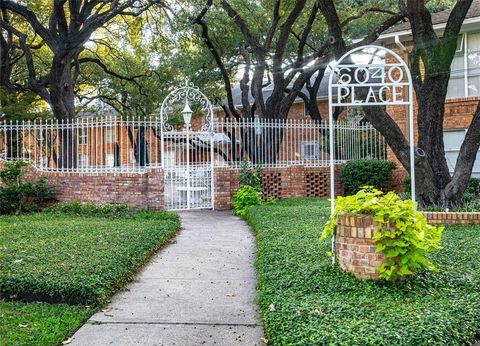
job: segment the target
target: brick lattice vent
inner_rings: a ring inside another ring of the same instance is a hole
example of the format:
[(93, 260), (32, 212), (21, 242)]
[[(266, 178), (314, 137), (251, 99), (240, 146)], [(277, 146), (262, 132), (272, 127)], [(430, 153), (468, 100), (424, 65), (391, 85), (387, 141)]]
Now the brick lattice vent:
[(329, 196), (330, 192), (329, 191), (329, 172), (307, 172), (305, 175), (305, 192), (306, 196), (311, 197), (322, 197)]
[(341, 269), (351, 272), (359, 279), (378, 279), (378, 270), (385, 260), (382, 252), (376, 253), (375, 250), (376, 246), (372, 238), (375, 233), (375, 224), (371, 216), (361, 215), (353, 215), (341, 214), (338, 218), (336, 231), (335, 244), (335, 251), (337, 259)]
[(278, 199), (282, 197), (282, 184), (281, 173), (277, 172), (265, 172), (262, 174), (262, 178), (263, 198), (265, 202), (270, 197)]

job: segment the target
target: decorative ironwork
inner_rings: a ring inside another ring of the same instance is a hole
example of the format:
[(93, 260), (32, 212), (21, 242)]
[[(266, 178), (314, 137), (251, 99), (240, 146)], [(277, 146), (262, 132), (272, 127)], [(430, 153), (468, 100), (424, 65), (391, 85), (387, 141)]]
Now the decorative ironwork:
[(211, 103), (204, 93), (197, 87), (193, 83), (186, 81), (177, 88), (168, 94), (161, 106), (160, 110), (160, 114), (162, 130), (167, 132), (176, 130), (175, 126), (171, 123), (172, 117), (176, 112), (180, 115), (186, 104), (190, 104), (195, 112), (203, 114), (204, 120), (201, 128), (201, 132), (213, 132), (213, 108)]

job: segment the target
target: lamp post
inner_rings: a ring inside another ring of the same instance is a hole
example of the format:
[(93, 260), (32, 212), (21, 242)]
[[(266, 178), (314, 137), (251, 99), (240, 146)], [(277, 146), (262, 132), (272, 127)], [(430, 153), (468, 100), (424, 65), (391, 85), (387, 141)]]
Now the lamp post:
[(186, 126), (187, 130), (190, 128), (191, 124), (191, 120), (193, 112), (190, 107), (188, 101), (189, 100), (186, 100), (184, 109), (182, 110), (182, 114), (185, 126)]
[(192, 113), (193, 113), (189, 105), (188, 100), (187, 98), (185, 101), (185, 106), (183, 110), (182, 109), (182, 114), (186, 131), (186, 163), (187, 189), (187, 209), (190, 209), (190, 172), (189, 165), (190, 155), (189, 132), (191, 124)]

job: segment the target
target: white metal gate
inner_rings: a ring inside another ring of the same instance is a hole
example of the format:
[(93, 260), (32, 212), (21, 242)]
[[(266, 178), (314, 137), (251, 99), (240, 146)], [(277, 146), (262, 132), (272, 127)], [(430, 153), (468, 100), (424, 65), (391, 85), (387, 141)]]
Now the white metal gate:
[(214, 188), (213, 169), (214, 162), (213, 157), (214, 152), (213, 113), (211, 104), (206, 96), (197, 88), (190, 84), (186, 84), (171, 92), (164, 101), (161, 108), (162, 140), (162, 164), (165, 174), (164, 188), (165, 194), (165, 208), (169, 210), (204, 209), (213, 209)]

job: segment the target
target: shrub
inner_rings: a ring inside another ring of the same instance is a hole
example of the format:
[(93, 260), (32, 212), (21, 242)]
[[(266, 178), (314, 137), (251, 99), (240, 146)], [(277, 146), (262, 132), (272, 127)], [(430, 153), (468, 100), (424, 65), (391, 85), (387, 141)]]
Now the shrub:
[(362, 186), (373, 186), (378, 189), (383, 190), (388, 186), (391, 176), (392, 170), (396, 168), (396, 166), (393, 162), (382, 160), (374, 160), (363, 159), (359, 160), (351, 160), (342, 165), (340, 173), (340, 179), (346, 195), (352, 195), (358, 192)]
[(470, 193), (475, 196), (476, 196), (480, 195), (480, 179), (478, 178), (470, 178), (467, 185), (466, 192)]
[(234, 210), (234, 214), (241, 216), (245, 215), (249, 207), (259, 205), (262, 203), (261, 197), (261, 193), (255, 188), (249, 185), (245, 185), (240, 188), (234, 195), (232, 203)]
[(251, 186), (260, 191), (262, 190), (261, 179), (261, 168), (256, 168), (251, 165), (248, 161), (244, 161), (241, 170), (241, 174), (239, 178), (239, 187), (247, 186)]
[[(378, 224), (376, 227), (381, 231), (375, 233), (373, 239), (376, 245), (376, 252), (383, 251), (386, 261), (379, 269), (379, 277), (389, 280), (411, 275), (415, 271), (423, 268), (435, 270), (435, 266), (424, 256), (428, 253), (440, 249), (440, 243), (443, 227), (437, 227), (427, 224), (425, 217), (419, 212), (414, 209), (414, 203), (410, 200), (401, 200), (399, 196), (392, 192), (384, 193), (372, 187), (366, 187), (353, 196), (337, 197), (334, 213), (326, 224), (322, 236), (323, 240), (332, 234), (337, 222), (337, 216), (341, 213), (371, 215)], [(387, 229), (387, 224), (396, 226), (392, 229)]]
[(0, 172), (0, 182), (4, 185), (0, 187), (0, 214), (19, 214), (23, 212), (30, 212), (38, 210), (48, 203), (55, 201), (55, 190), (47, 184), (45, 176), (34, 182), (26, 181), (24, 167), (29, 166), (29, 164), (23, 161), (5, 161), (3, 168)]
[[(480, 179), (476, 178), (470, 178), (461, 200), (454, 204), (449, 206), (448, 210), (458, 212), (476, 212), (480, 211)], [(445, 205), (441, 204), (430, 204), (421, 206), (422, 210), (427, 211), (445, 211), (446, 209)], [(411, 180), (409, 176), (406, 176), (404, 183), (406, 188), (403, 194), (403, 198), (409, 198), (411, 195), (410, 182)]]
[(459, 205), (458, 208), (462, 208), (467, 207), (467, 208), (472, 205), (479, 205), (478, 201), (480, 193), (480, 179), (476, 178), (470, 178), (467, 185), (466, 189), (462, 197), (462, 200)]
[(128, 205), (124, 204), (110, 204), (96, 205), (92, 203), (82, 204), (78, 201), (74, 201), (51, 207), (45, 209), (45, 212), (52, 213), (73, 215), (80, 216), (103, 216), (112, 217), (125, 216), (129, 213), (129, 209)]

